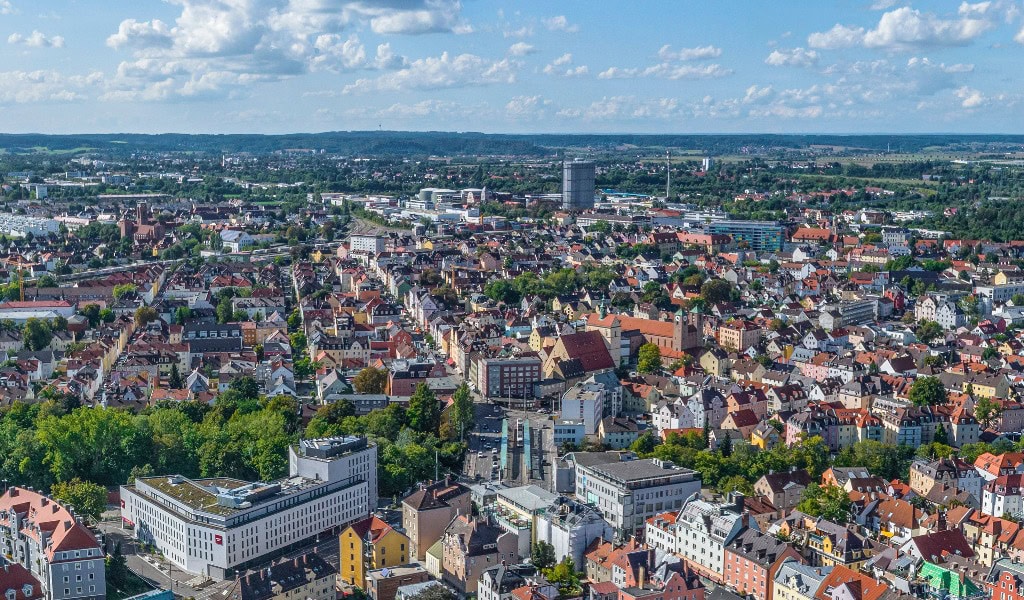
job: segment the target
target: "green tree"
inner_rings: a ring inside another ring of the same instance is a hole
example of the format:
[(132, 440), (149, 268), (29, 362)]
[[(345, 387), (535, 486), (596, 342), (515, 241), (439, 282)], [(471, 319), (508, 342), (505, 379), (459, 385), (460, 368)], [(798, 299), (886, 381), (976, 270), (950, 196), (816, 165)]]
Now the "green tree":
[(88, 319), (90, 327), (96, 327), (100, 321), (100, 307), (96, 304), (87, 304), (82, 309), (82, 314)]
[(87, 481), (83, 481), (77, 477), (65, 482), (55, 483), (51, 489), (51, 495), (56, 499), (71, 506), (76, 513), (84, 517), (89, 521), (95, 523), (99, 520), (107, 504), (107, 492), (105, 487)]
[(105, 564), (105, 580), (107, 584), (116, 590), (122, 590), (127, 588), (130, 582), (131, 574), (128, 568), (126, 559), (122, 553), (119, 543), (115, 543), (112, 552), (106, 557)]
[(155, 308), (147, 306), (137, 308), (134, 314), (134, 320), (137, 327), (144, 327), (149, 323), (157, 320), (159, 316)]
[(920, 323), (915, 331), (916, 338), (925, 343), (929, 343), (936, 338), (943, 335), (943, 329), (937, 322), (925, 320)]
[(552, 545), (542, 540), (538, 540), (533, 546), (531, 553), (531, 563), (538, 569), (544, 570), (554, 567), (556, 563), (555, 549)]
[(168, 383), (169, 388), (175, 390), (182, 389), (184, 383), (178, 368), (177, 363), (172, 364), (172, 365)]
[(186, 306), (181, 306), (176, 309), (175, 313), (174, 322), (177, 324), (183, 325), (191, 318), (192, 312), (190, 308)]
[(218, 303), (215, 310), (218, 323), (226, 323), (230, 322), (233, 316), (233, 310), (231, 298), (224, 296)]
[(356, 392), (363, 394), (381, 394), (385, 391), (388, 380), (387, 371), (370, 367), (366, 367), (359, 372), (352, 380), (352, 385)]
[(1001, 415), (1003, 408), (1000, 401), (986, 397), (981, 397), (975, 402), (974, 411), (975, 416), (985, 429), (990, 428), (994, 422)]
[(451, 420), (453, 431), (457, 432), (458, 440), (464, 439), (466, 434), (472, 429), (474, 422), (474, 407), (470, 391), (467, 383), (463, 382), (455, 392), (452, 397), (453, 404), (451, 408)]
[(723, 279), (712, 279), (705, 282), (701, 287), (701, 296), (704, 301), (709, 304), (715, 304), (730, 300), (732, 292), (732, 287), (730, 283)]
[(950, 441), (948, 432), (945, 426), (940, 423), (936, 429), (934, 435), (933, 442), (936, 444), (949, 445)]
[(802, 499), (796, 508), (800, 511), (814, 517), (821, 517), (837, 523), (844, 523), (850, 520), (849, 512), (852, 504), (845, 490), (837, 486), (826, 485), (820, 486), (813, 483), (806, 488)]
[(519, 292), (512, 281), (501, 279), (491, 281), (484, 286), (484, 294), (492, 300), (510, 305), (519, 301), (521, 296)]
[(45, 274), (38, 279), (36, 283), (36, 287), (41, 288), (50, 288), (57, 287), (58, 283), (56, 279), (53, 275), (49, 274)]
[(655, 373), (660, 371), (662, 367), (662, 362), (660, 348), (656, 345), (652, 343), (645, 343), (640, 348), (638, 352), (638, 371), (642, 373)]
[(433, 391), (424, 383), (420, 383), (411, 397), (407, 414), (409, 426), (415, 431), (422, 433), (435, 433), (439, 430), (441, 411), (441, 405)]
[(113, 295), (115, 299), (120, 300), (126, 296), (134, 294), (138, 291), (136, 286), (133, 284), (119, 284), (114, 286), (113, 291)]
[(46, 348), (50, 343), (53, 337), (50, 325), (47, 321), (33, 317), (26, 321), (24, 328), (23, 337), (25, 345), (30, 351), (37, 351)]
[(659, 439), (649, 431), (639, 436), (630, 446), (631, 451), (642, 457), (646, 457), (653, 453), (659, 444)]
[(560, 597), (571, 597), (576, 596), (582, 593), (579, 575), (576, 571), (575, 564), (571, 557), (565, 556), (562, 561), (555, 566), (543, 572), (548, 581), (558, 587)]
[(254, 400), (259, 398), (259, 386), (257, 382), (253, 377), (247, 376), (243, 376), (232, 381), (229, 386), (229, 390), (236, 392), (239, 398), (243, 400)]
[(936, 377), (925, 376), (917, 378), (912, 385), (908, 394), (908, 399), (914, 404), (918, 406), (932, 406), (944, 404), (946, 402), (947, 396), (945, 389), (941, 381)]
[(115, 320), (116, 316), (112, 310), (108, 308), (105, 308), (100, 311), (99, 316), (100, 320), (105, 323), (111, 323)]

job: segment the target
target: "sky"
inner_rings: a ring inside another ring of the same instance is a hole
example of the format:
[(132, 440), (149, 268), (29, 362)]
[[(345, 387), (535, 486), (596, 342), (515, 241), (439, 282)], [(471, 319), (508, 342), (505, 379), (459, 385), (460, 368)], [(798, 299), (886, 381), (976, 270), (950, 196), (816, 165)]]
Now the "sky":
[(274, 133), (365, 130), (473, 131), (503, 133), (1024, 133), (1024, 0), (902, 2), (894, 0), (673, 1), (543, 0), (0, 0), (0, 132)]

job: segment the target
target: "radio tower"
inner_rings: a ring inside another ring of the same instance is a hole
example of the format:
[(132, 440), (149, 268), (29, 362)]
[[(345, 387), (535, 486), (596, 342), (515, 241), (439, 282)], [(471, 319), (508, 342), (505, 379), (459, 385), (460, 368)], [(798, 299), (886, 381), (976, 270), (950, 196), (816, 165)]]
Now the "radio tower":
[(666, 183), (666, 202), (669, 202), (670, 197), (671, 179), (671, 154), (670, 150), (666, 150), (666, 154), (667, 168), (666, 172), (667, 176)]

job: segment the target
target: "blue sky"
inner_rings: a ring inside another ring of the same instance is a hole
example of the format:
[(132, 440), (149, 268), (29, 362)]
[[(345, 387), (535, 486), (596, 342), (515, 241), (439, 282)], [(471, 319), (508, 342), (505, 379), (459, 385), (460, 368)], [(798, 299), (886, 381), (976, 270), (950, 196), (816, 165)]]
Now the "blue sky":
[(0, 130), (11, 132), (249, 132), (270, 133), (367, 129), (507, 132), (782, 133), (964, 132), (1024, 134), (1024, 0), (971, 2), (823, 1), (651, 1), (307, 0), (0, 0)]

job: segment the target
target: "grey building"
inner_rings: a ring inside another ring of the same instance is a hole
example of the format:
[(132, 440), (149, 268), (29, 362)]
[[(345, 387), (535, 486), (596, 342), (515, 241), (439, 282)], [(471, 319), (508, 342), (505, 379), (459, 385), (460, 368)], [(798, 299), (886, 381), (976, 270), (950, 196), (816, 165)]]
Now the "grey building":
[(593, 162), (578, 160), (563, 162), (562, 206), (563, 210), (583, 210), (593, 208), (595, 192), (595, 166)]

